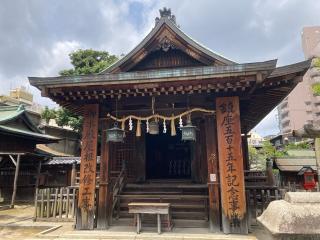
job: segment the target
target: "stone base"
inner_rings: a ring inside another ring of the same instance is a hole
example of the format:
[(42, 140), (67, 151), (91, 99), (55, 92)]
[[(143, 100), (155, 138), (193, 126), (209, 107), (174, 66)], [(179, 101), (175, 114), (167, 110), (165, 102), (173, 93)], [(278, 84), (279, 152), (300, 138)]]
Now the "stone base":
[(261, 224), (268, 230), (272, 239), (320, 239), (320, 193), (316, 192), (294, 192), (285, 194), (285, 199), (271, 202), (268, 207), (257, 220)]

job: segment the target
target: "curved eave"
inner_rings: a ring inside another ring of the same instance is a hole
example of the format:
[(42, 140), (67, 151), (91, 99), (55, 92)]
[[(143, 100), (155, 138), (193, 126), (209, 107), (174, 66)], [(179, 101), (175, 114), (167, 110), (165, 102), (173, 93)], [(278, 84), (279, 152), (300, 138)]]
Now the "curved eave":
[(261, 120), (265, 117), (295, 88), (298, 83), (302, 81), (303, 76), (310, 66), (311, 62), (312, 61), (308, 60), (293, 64), (276, 68), (265, 80), (251, 95), (245, 102), (242, 106), (242, 112), (245, 113), (241, 115), (242, 121), (246, 123), (246, 126), (243, 126), (246, 132), (248, 132), (261, 122)]
[[(28, 115), (25, 108), (20, 108), (20, 105), (16, 105), (14, 106), (2, 106), (0, 109), (1, 112), (2, 110), (2, 115), (6, 114), (0, 118), (0, 124), (5, 124), (9, 122), (13, 121), (19, 118), (21, 118), (28, 127), (33, 131), (38, 133), (42, 133), (41, 132), (35, 125), (31, 120)], [(7, 114), (4, 113), (8, 112), (7, 113)]]
[(270, 61), (250, 63), (238, 64), (222, 66), (215, 66), (195, 67), (172, 69), (154, 70), (134, 72), (112, 73), (97, 75), (67, 76), (42, 78), (36, 77), (29, 77), (30, 84), (41, 90), (44, 88), (59, 87), (65, 87), (77, 85), (77, 86), (100, 85), (126, 84), (135, 83), (145, 83), (148, 81), (152, 82), (159, 81), (170, 81), (171, 78), (174, 82), (180, 79), (193, 79), (210, 78), (220, 76), (230, 76), (230, 74), (247, 74), (265, 71), (269, 75), (275, 68), (277, 60), (270, 60)]
[(199, 43), (194, 40), (182, 31), (170, 20), (166, 18), (161, 18), (159, 22), (143, 40), (131, 51), (125, 56), (104, 70), (99, 73), (100, 74), (110, 73), (111, 72), (118, 68), (125, 63), (130, 59), (136, 55), (140, 51), (148, 44), (161, 28), (163, 25), (167, 25), (171, 30), (179, 36), (185, 41), (193, 47), (199, 51), (205, 54), (214, 60), (217, 60), (227, 65), (237, 64), (236, 63), (236, 62), (230, 60), (216, 53)]
[(34, 132), (18, 129), (11, 127), (0, 125), (0, 131), (2, 134), (20, 137), (24, 139), (31, 140), (32, 140), (38, 143), (55, 143), (62, 139), (60, 139), (49, 135)]

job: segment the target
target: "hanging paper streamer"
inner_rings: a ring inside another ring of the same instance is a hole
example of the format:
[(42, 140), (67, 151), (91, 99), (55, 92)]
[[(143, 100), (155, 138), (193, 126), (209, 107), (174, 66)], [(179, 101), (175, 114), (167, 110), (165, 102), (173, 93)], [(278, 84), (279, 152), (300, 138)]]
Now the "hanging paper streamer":
[(125, 130), (125, 121), (122, 121), (121, 124), (121, 129), (124, 130)]
[(183, 127), (183, 123), (181, 115), (179, 118), (179, 127)]
[(149, 122), (147, 118), (146, 125), (146, 132), (149, 133)]
[(167, 131), (166, 124), (165, 120), (163, 120), (163, 133), (166, 133)]
[(131, 117), (129, 119), (129, 130), (132, 131), (133, 129), (133, 125)]
[(137, 123), (136, 136), (139, 137), (141, 136), (141, 120), (138, 120)]
[(176, 135), (176, 131), (174, 119), (172, 119), (171, 122), (171, 136), (175, 136)]
[(129, 130), (132, 131), (133, 129), (133, 120), (139, 121), (146, 121), (146, 132), (149, 133), (149, 120), (155, 119), (156, 123), (160, 120), (165, 121), (171, 121), (171, 135), (174, 136), (176, 135), (175, 122), (176, 119), (179, 119), (179, 127), (183, 127), (183, 122), (182, 117), (187, 116), (194, 112), (202, 112), (208, 114), (215, 114), (215, 111), (213, 110), (201, 108), (193, 108), (181, 113), (177, 115), (172, 114), (171, 116), (166, 116), (158, 114), (153, 113), (152, 115), (146, 116), (141, 116), (131, 115), (120, 118), (113, 116), (109, 113), (108, 112), (107, 117), (115, 121), (120, 122), (121, 122), (121, 127), (124, 131), (126, 121), (129, 120)]

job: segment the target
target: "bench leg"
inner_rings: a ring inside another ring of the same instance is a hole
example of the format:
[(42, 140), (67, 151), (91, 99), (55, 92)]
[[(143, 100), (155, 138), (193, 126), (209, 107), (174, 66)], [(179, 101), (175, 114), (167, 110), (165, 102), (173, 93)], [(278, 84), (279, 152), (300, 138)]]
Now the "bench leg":
[(171, 214), (169, 211), (169, 214), (167, 216), (167, 223), (168, 231), (171, 231), (172, 229), (172, 227)]
[(141, 226), (141, 219), (140, 214), (136, 214), (137, 224), (137, 234), (140, 234)]
[(157, 214), (157, 218), (158, 228), (158, 234), (162, 233), (161, 232), (161, 221), (160, 214)]

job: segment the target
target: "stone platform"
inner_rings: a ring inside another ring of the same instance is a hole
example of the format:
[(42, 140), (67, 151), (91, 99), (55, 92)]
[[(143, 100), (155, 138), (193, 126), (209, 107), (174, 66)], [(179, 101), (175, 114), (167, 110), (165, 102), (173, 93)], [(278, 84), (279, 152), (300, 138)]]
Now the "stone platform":
[(105, 240), (109, 239), (120, 240), (165, 240), (221, 240), (256, 240), (257, 238), (252, 235), (226, 235), (222, 233), (209, 233), (207, 229), (199, 228), (176, 228), (171, 232), (163, 232), (161, 235), (157, 234), (156, 229), (148, 227), (143, 228), (143, 232), (139, 234), (135, 233), (136, 229), (135, 227), (112, 227), (107, 231), (101, 231), (97, 230), (91, 231), (87, 230), (77, 231), (75, 230), (62, 233), (60, 230), (58, 235), (55, 234), (55, 230), (46, 234), (39, 234), (31, 240), (42, 239), (54, 239), (65, 240), (84, 239), (89, 240), (94, 239)]

